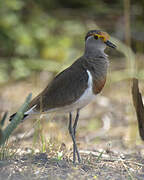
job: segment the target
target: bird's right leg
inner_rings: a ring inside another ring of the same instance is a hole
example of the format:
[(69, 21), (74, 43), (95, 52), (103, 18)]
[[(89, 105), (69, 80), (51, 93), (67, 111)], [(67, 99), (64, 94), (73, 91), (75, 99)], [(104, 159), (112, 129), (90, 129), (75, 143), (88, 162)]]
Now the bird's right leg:
[(69, 128), (68, 126), (70, 136), (71, 136), (73, 143), (73, 163), (75, 163), (76, 157), (76, 152), (77, 154), (79, 163), (80, 161), (79, 155), (78, 151), (75, 138), (74, 131), (72, 125), (72, 113), (69, 113)]

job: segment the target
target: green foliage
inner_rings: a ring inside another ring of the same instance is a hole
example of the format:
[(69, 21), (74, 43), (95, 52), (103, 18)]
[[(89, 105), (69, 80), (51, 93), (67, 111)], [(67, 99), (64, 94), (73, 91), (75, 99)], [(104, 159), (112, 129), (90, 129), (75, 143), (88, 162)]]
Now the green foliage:
[(62, 160), (63, 156), (63, 152), (62, 151), (60, 152), (58, 151), (57, 155), (57, 159), (58, 161)]
[(99, 162), (101, 159), (104, 152), (105, 151), (101, 151), (96, 161)]
[[(7, 126), (3, 131), (1, 127), (0, 130), (0, 146), (4, 145), (5, 143), (8, 139), (11, 134), (21, 121), (23, 117), (25, 111), (26, 111), (32, 96), (32, 94), (28, 94), (30, 95), (27, 97), (25, 102), (18, 111), (16, 115), (8, 126)], [(5, 114), (1, 121), (1, 126), (5, 125), (4, 124), (4, 122), (6, 118), (6, 114)]]

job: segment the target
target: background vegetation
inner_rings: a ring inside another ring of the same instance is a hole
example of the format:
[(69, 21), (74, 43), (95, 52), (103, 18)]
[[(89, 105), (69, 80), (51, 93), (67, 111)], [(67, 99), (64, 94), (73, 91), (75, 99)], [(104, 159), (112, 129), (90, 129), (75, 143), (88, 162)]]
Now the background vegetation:
[[(73, 60), (82, 53), (84, 45), (84, 37), (86, 32), (90, 29), (99, 28), (109, 32), (113, 36), (123, 41), (125, 40), (126, 26), (126, 20), (124, 16), (125, 11), (124, 2), (119, 0), (113, 1), (106, 0), (98, 1), (88, 0), (80, 1), (71, 0), (69, 1), (59, 0), (50, 1), (52, 0), (35, 1), (25, 0), (27, 1), (17, 0), (7, 0), (2, 2), (1, 1), (0, 12), (0, 83), (4, 83), (13, 79), (17, 80), (18, 79), (25, 78), (33, 74), (34, 71), (48, 70), (54, 72), (58, 72), (64, 66), (75, 61)], [(144, 6), (142, 1), (132, 1), (130, 7), (130, 30), (132, 43), (134, 52), (144, 52), (144, 48), (143, 39), (144, 41), (143, 26)]]

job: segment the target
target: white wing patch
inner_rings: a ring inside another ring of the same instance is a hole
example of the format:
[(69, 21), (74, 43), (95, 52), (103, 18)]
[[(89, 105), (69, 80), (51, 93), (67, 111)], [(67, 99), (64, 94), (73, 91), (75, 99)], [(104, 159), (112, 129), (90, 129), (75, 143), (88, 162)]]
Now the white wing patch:
[(34, 105), (33, 107), (24, 113), (25, 115), (28, 114), (32, 114), (36, 113), (32, 110), (38, 105)]
[(89, 77), (88, 80), (88, 90), (90, 88), (92, 92), (92, 84), (93, 86), (92, 76), (89, 70), (87, 70), (88, 76)]
[(87, 70), (88, 76), (88, 87), (82, 95), (74, 104), (76, 105), (78, 103), (81, 108), (85, 106), (91, 102), (95, 96), (92, 89), (93, 85), (92, 76), (89, 70)]

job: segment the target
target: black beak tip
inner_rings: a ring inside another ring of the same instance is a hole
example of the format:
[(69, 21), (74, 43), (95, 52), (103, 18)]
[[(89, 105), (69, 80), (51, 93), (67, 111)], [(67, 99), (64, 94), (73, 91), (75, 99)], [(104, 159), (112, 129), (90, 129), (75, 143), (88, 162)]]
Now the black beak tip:
[(117, 46), (108, 40), (105, 42), (106, 45), (112, 48), (116, 48)]

